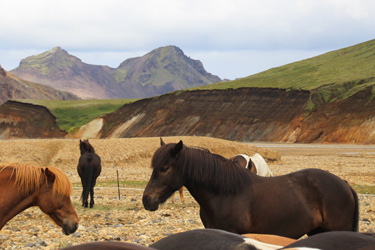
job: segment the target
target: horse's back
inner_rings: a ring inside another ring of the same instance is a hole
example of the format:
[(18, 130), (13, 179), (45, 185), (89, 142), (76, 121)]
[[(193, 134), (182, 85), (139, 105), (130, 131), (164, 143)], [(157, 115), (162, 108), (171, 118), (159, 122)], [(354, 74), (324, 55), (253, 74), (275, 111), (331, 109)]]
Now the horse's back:
[(294, 180), (299, 183), (301, 190), (301, 194), (305, 196), (305, 201), (308, 203), (314, 200), (320, 207), (319, 215), (323, 218), (322, 227), (330, 228), (330, 231), (338, 230), (355, 231), (357, 230), (355, 226), (358, 215), (358, 200), (357, 195), (347, 182), (339, 177), (327, 171), (319, 169), (305, 169), (290, 174), (288, 175), (290, 180)]
[(328, 250), (334, 250), (338, 249), (342, 250), (361, 249), (375, 249), (375, 238), (369, 236), (354, 232), (340, 231), (336, 231), (332, 232), (328, 232), (322, 233), (299, 240), (291, 244), (286, 246), (282, 249), (309, 247), (312, 248), (316, 248)]
[(92, 167), (96, 169), (101, 169), (101, 160), (100, 156), (95, 153), (90, 152), (86, 152), (80, 156), (79, 161), (78, 168), (85, 168)]
[(251, 206), (250, 214), (252, 218), (252, 225), (248, 232), (268, 234), (274, 234), (297, 239), (306, 233), (310, 235), (324, 231), (333, 231), (337, 230), (354, 231), (357, 219), (356, 215), (358, 208), (355, 197), (349, 185), (342, 179), (326, 171), (317, 169), (305, 169), (284, 175), (268, 178), (253, 175), (253, 187), (251, 200), (256, 201), (256, 205)]
[(92, 242), (88, 243), (85, 243), (77, 245), (64, 248), (61, 249), (66, 250), (94, 250), (92, 249), (99, 250), (109, 250), (107, 249), (114, 250), (155, 250), (157, 249), (147, 247), (125, 242)]
[(198, 250), (232, 250), (239, 249), (243, 250), (272, 249), (278, 249), (282, 246), (277, 245), (273, 245), (262, 242), (237, 234), (218, 229), (207, 229), (197, 229), (175, 234), (171, 235), (156, 242), (149, 246), (161, 250), (173, 250), (177, 249), (182, 250), (189, 250), (193, 249)]

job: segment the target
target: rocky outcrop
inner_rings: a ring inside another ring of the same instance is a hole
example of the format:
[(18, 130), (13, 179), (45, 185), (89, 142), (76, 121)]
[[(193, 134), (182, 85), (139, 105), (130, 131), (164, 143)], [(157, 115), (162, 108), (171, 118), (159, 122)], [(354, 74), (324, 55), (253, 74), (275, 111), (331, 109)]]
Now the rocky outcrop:
[(296, 130), (293, 142), (303, 142), (307, 143), (314, 142), (318, 142), (323, 143), (327, 142), (346, 143), (375, 143), (375, 104), (374, 93), (375, 87), (370, 86), (350, 97), (346, 99), (330, 103), (323, 106), (305, 118), (300, 124)]
[(8, 101), (0, 106), (0, 139), (7, 138), (60, 138), (66, 136), (66, 132), (59, 129), (56, 123), (56, 118), (52, 115), (48, 109), (42, 106), (34, 105), (12, 101)]

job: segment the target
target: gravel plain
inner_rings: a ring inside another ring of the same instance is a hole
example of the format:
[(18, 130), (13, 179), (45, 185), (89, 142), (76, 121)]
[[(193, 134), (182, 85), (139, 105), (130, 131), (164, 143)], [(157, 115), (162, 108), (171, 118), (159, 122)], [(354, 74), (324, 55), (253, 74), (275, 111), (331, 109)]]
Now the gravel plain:
[[(50, 139), (0, 140), (0, 159), (1, 163), (12, 162), (26, 162), (41, 166), (55, 166), (61, 168), (68, 176), (74, 185), (72, 199), (80, 220), (80, 227), (74, 234), (67, 236), (37, 207), (30, 208), (21, 213), (8, 222), (0, 232), (0, 249), (55, 249), (87, 242), (111, 240), (129, 242), (147, 246), (168, 235), (194, 229), (203, 228), (199, 215), (199, 207), (195, 201), (185, 189), (185, 203), (180, 202), (178, 194), (155, 212), (146, 211), (143, 207), (141, 199), (143, 188), (129, 188), (123, 185), (120, 189), (120, 198), (116, 183), (118, 171), (120, 181), (148, 181), (151, 172), (150, 161), (153, 153), (160, 145), (159, 138), (133, 138), (129, 139), (95, 139), (89, 140), (102, 159), (102, 172), (98, 180), (98, 185), (95, 189), (95, 207), (91, 209), (81, 208), (79, 199), (81, 191), (80, 182), (76, 169), (79, 156), (78, 144), (80, 140), (66, 139)], [(252, 154), (259, 151), (267, 160), (270, 168), (274, 175), (280, 175), (306, 168), (320, 168), (331, 172), (348, 181), (352, 185), (375, 186), (375, 145), (319, 144), (247, 143), (234, 142), (204, 137), (165, 137), (164, 142), (177, 142), (181, 139), (187, 146), (199, 146), (229, 158), (239, 153)], [(360, 194), (359, 198), (360, 202), (360, 232), (375, 232), (375, 196)], [(99, 187), (101, 183), (111, 183), (115, 183), (110, 187)]]

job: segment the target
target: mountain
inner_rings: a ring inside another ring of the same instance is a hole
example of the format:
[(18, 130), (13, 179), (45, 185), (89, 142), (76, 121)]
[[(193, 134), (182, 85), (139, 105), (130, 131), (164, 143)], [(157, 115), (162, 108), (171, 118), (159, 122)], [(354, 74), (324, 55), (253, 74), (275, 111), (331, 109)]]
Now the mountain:
[[(255, 75), (229, 82), (209, 85), (206, 89), (193, 89), (172, 92), (156, 97), (142, 99), (125, 105), (113, 112), (98, 118), (83, 126), (75, 136), (99, 138), (174, 136), (207, 136), (231, 140), (312, 143), (375, 143), (375, 65), (375, 40), (367, 42), (280, 67), (268, 70)], [(4, 124), (4, 130), (10, 125)]]
[(10, 71), (15, 75), (23, 79), (48, 85), (61, 90), (69, 91), (82, 98), (96, 98), (100, 99), (111, 98), (141, 98), (159, 95), (172, 91), (205, 85), (220, 81), (222, 80), (218, 77), (206, 72), (201, 62), (190, 58), (185, 55), (182, 50), (174, 46), (166, 46), (154, 50), (141, 57), (127, 59), (117, 68), (87, 64), (59, 47), (56, 47), (39, 55), (31, 56), (21, 60), (19, 67)]
[(17, 77), (6, 71), (0, 66), (0, 105), (10, 99), (31, 99), (54, 100), (78, 100), (79, 97), (71, 93), (54, 89), (54, 88), (45, 85), (23, 80)]

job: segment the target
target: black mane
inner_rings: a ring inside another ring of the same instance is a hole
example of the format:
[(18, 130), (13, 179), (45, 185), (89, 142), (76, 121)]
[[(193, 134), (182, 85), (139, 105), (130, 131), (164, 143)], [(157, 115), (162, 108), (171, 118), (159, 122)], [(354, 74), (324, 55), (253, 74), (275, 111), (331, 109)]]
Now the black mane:
[[(208, 149), (194, 148), (183, 146), (182, 150), (179, 153), (176, 160), (176, 166), (192, 185), (198, 185), (215, 193), (228, 194), (233, 194), (243, 189), (243, 188), (249, 181), (248, 171), (246, 169), (234, 164), (231, 160), (227, 159), (220, 155), (210, 153)], [(156, 152), (152, 161), (152, 166), (155, 167), (164, 165), (170, 158), (170, 151), (175, 147), (176, 143), (170, 143), (159, 148)]]

